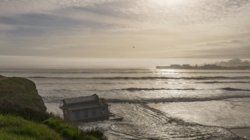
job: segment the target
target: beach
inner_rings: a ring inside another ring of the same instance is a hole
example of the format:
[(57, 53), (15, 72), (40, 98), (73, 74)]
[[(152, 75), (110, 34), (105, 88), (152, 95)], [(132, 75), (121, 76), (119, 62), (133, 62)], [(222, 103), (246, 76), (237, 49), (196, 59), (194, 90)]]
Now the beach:
[(62, 99), (67, 98), (85, 96), (95, 94), (106, 99), (110, 105), (110, 111), (124, 118), (123, 121), (106, 121), (86, 123), (79, 124), (78, 127), (82, 129), (86, 129), (98, 127), (103, 130), (108, 139), (189, 139), (241, 139), (238, 137), (249, 139), (250, 115), (249, 109), (250, 105), (250, 91), (249, 87), (250, 81), (250, 71), (246, 70), (169, 70), (147, 69), (83, 69), (69, 70), (0, 70), (0, 74), (4, 76), (14, 76), (27, 78), (35, 82), (39, 93), (44, 101), (48, 111), (62, 116), (62, 111), (58, 108)]

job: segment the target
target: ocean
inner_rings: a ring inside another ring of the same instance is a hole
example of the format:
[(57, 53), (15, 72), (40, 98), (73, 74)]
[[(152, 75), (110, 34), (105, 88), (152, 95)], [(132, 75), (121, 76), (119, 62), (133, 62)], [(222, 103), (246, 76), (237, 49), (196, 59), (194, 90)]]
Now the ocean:
[(234, 139), (238, 137), (230, 130), (237, 129), (245, 129), (250, 128), (250, 70), (177, 70), (143, 69), (78, 69), (36, 70), (0, 70), (0, 75), (14, 77), (25, 77), (35, 82), (37, 87), (38, 92), (42, 97), (48, 111), (62, 116), (62, 111), (58, 108), (62, 99), (67, 98), (85, 96), (95, 94), (108, 100), (111, 112), (123, 117), (123, 121), (106, 121), (86, 123), (81, 123), (77, 126), (83, 130), (94, 128), (101, 129), (109, 139), (113, 140), (134, 139), (227, 139)]

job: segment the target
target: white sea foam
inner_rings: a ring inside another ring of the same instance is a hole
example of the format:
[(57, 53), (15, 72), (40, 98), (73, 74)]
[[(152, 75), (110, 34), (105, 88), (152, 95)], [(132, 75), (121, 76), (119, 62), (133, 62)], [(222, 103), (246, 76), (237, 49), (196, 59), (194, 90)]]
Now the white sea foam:
[(249, 70), (184, 70), (167, 70), (145, 69), (81, 69), (77, 70), (0, 70), (0, 75), (24, 77), (28, 78), (36, 83), (39, 94), (41, 95), (49, 111), (62, 116), (62, 111), (58, 108), (61, 100), (64, 98), (76, 97), (97, 94), (102, 97), (106, 98), (111, 105), (111, 111), (125, 118), (122, 122), (105, 121), (96, 123), (86, 123), (79, 125), (80, 128), (85, 129), (96, 127), (102, 128), (109, 139), (205, 139), (230, 139), (237, 138), (235, 135), (225, 129), (211, 126), (234, 127), (249, 127), (250, 121), (249, 122), (250, 114), (247, 110), (250, 106), (249, 102), (250, 94), (250, 81)]
[(204, 125), (211, 126), (216, 126), (230, 128), (241, 128), (250, 127), (250, 111), (248, 111), (250, 107), (250, 98), (232, 98), (230, 99), (213, 101), (193, 102), (183, 102), (167, 103), (151, 104), (148, 106), (155, 108), (164, 112), (173, 117), (176, 117), (184, 120), (188, 122), (192, 122)]

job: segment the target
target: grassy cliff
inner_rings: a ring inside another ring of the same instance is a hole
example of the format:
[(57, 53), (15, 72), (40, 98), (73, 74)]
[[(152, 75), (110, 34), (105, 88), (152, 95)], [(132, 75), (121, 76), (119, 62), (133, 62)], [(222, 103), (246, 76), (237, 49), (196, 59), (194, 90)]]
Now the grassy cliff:
[(106, 139), (102, 132), (95, 130), (83, 131), (79, 129), (75, 126), (65, 121), (60, 118), (46, 112), (46, 108), (42, 99), (37, 92), (35, 84), (31, 81), (27, 79), (23, 78), (19, 78), (13, 77), (14, 78), (5, 77), (0, 75), (0, 138), (7, 140), (10, 140), (14, 139), (19, 140), (35, 140), (39, 139), (58, 140), (91, 140)]
[(31, 109), (35, 111), (41, 112), (45, 112), (46, 110), (46, 108), (41, 97), (42, 96), (39, 96), (35, 86), (34, 82), (24, 78), (15, 78), (17, 77), (9, 78), (0, 76), (0, 109), (14, 109), (18, 110), (27, 109)]
[(0, 139), (9, 140), (34, 140), (38, 139), (55, 140), (61, 140), (61, 138), (59, 134), (50, 129), (46, 126), (32, 121), (26, 120), (21, 117), (12, 115), (0, 115)]

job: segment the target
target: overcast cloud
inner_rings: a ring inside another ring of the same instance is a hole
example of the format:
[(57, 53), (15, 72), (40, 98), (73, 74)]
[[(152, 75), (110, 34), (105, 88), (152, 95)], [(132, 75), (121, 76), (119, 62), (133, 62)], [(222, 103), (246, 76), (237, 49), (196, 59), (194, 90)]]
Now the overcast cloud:
[[(184, 0), (138, 0), (134, 1), (130, 0), (38, 0), (20, 0), (16, 1), (4, 0), (0, 0), (0, 55), (19, 56), (67, 57), (88, 58), (236, 58), (245, 58), (250, 59), (250, 0), (194, 0), (190, 1)], [(136, 46), (134, 50), (132, 46)]]

